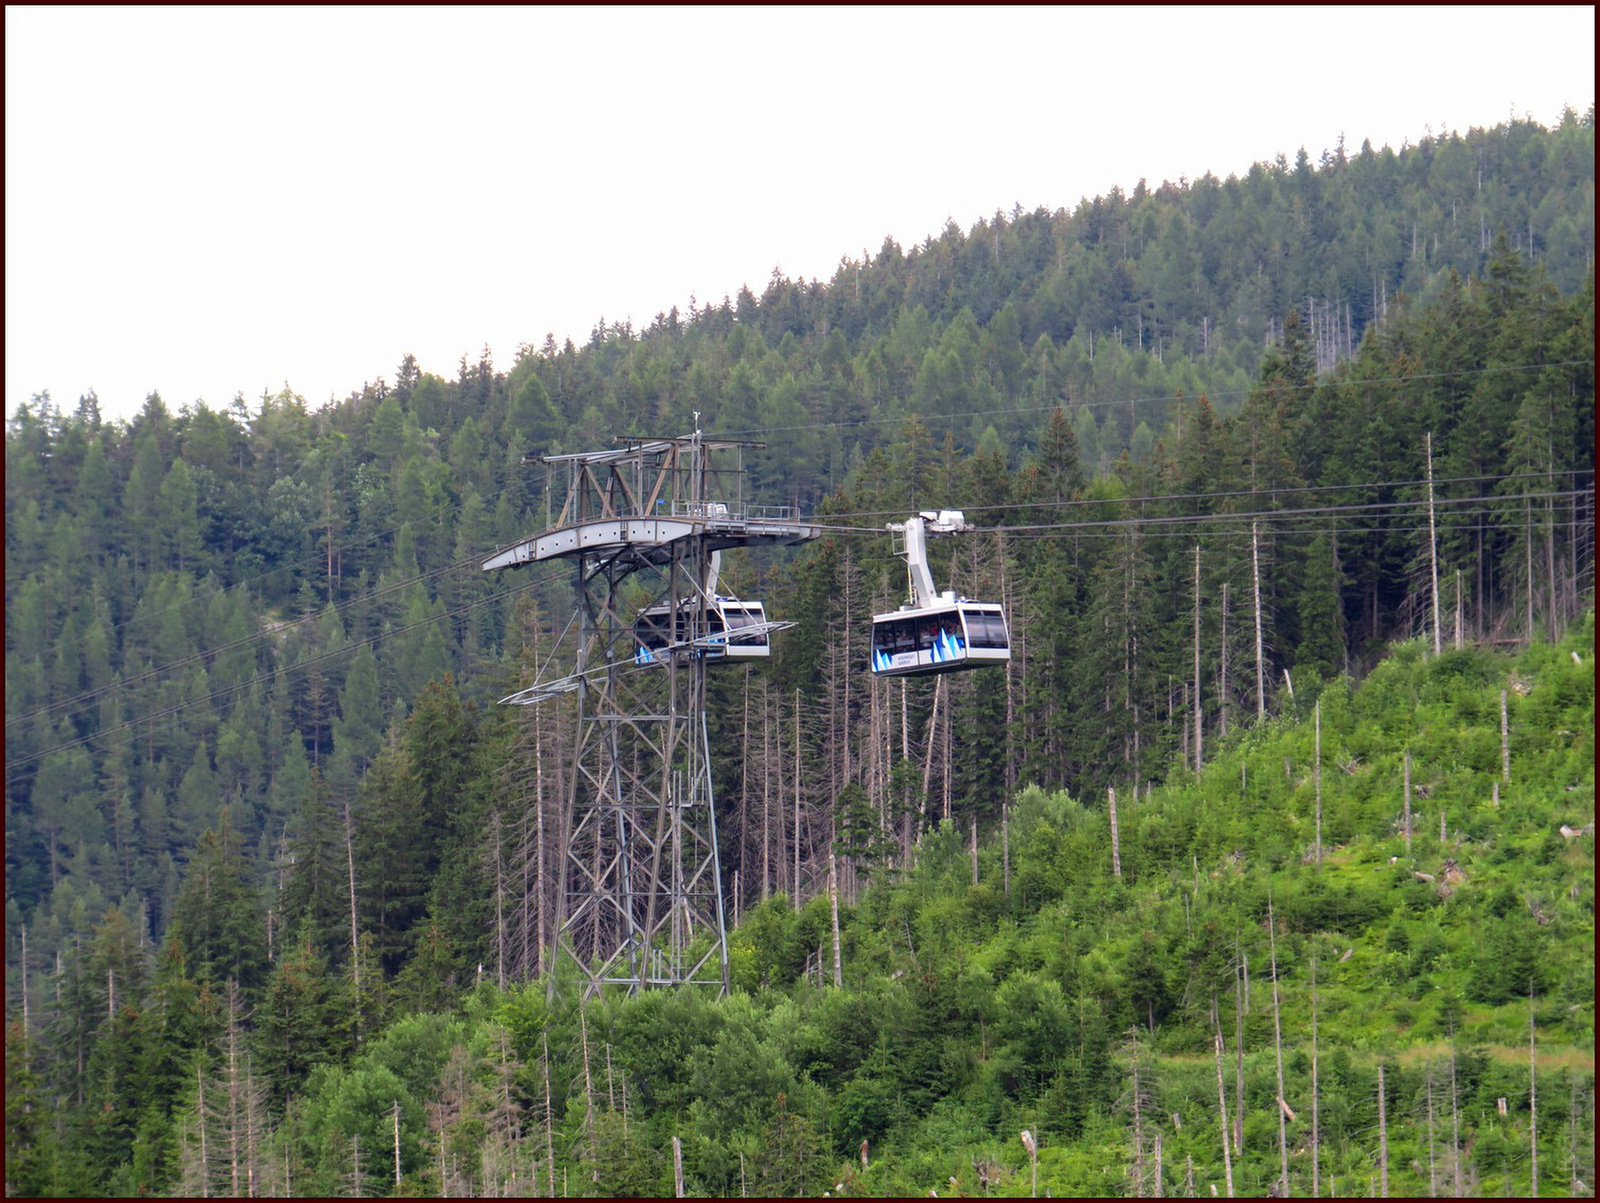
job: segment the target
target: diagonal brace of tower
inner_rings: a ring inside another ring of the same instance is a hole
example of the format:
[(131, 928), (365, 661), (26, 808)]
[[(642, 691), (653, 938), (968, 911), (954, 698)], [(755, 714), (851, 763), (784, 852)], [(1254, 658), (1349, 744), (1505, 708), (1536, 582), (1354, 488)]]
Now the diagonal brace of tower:
[[(548, 465), (552, 479), (545, 532), (495, 552), (481, 567), (493, 571), (556, 558), (575, 560), (581, 634), (574, 674), (558, 682), (538, 683), (504, 701), (522, 705), (575, 689), (579, 708), (574, 763), (563, 815), (551, 983), (570, 965), (581, 975), (587, 994), (608, 983), (630, 987), (695, 984), (728, 989), (728, 953), (705, 707), (705, 674), (709, 660), (696, 645), (710, 636), (714, 553), (728, 548), (799, 543), (822, 534), (789, 507), (754, 507), (744, 501), (743, 451), (763, 444), (708, 438), (698, 433), (680, 438), (623, 440), (616, 450), (529, 458)], [(636, 664), (635, 620), (642, 607), (670, 606), (674, 645), (645, 665)], [(561, 477), (566, 487), (559, 513), (552, 509)]]

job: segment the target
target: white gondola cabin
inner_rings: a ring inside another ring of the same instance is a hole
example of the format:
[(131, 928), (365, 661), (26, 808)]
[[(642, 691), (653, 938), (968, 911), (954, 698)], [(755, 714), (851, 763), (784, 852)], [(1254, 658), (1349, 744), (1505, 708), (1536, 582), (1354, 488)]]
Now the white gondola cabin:
[(872, 633), (872, 671), (879, 676), (899, 676), (960, 671), (1010, 660), (1009, 636), (1002, 608), (997, 605), (955, 600), (928, 609), (912, 608), (874, 617)]
[(1001, 605), (979, 602), (936, 591), (926, 557), (926, 535), (930, 529), (938, 534), (968, 529), (959, 510), (922, 514), (890, 529), (904, 534), (903, 554), (907, 560), (912, 601), (896, 611), (873, 616), (870, 671), (879, 676), (907, 676), (953, 672), (1004, 663), (1010, 659), (1009, 631)]
[(675, 620), (671, 603), (657, 603), (641, 612), (635, 622), (636, 664), (656, 663), (669, 648), (712, 661), (757, 659), (770, 656), (770, 632), (792, 624), (767, 622), (763, 603), (723, 596), (715, 592), (720, 575), (721, 552), (713, 552), (707, 582), (709, 599), (704, 606), (704, 623), (696, 624), (696, 607), (692, 601), (679, 601)]
[(671, 616), (671, 607), (664, 603), (653, 606), (640, 613), (635, 622), (635, 663), (654, 663), (670, 648), (692, 653), (710, 660), (745, 660), (770, 656), (769, 632), (773, 625), (767, 622), (763, 603), (716, 596), (705, 608), (704, 631), (694, 631), (694, 611), (688, 606), (678, 607), (676, 623)]

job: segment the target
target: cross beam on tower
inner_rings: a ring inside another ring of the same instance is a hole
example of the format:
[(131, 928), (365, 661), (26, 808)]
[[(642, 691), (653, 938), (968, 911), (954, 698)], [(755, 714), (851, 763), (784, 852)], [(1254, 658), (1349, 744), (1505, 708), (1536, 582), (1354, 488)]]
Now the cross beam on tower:
[[(579, 700), (574, 766), (563, 818), (553, 968), (571, 961), (591, 994), (607, 983), (629, 986), (701, 984), (728, 990), (728, 956), (705, 707), (705, 678), (714, 605), (713, 553), (727, 548), (797, 544), (822, 534), (789, 507), (753, 507), (744, 501), (743, 451), (764, 444), (708, 438), (699, 433), (681, 438), (624, 440), (616, 450), (533, 458), (565, 477), (565, 495), (557, 512), (551, 490), (546, 531), (497, 551), (481, 565), (488, 572), (558, 558), (575, 559), (581, 634), (574, 672), (507, 697), (507, 703), (526, 703), (573, 691)], [(635, 622), (642, 608), (666, 606), (673, 641), (643, 666), (636, 662)]]

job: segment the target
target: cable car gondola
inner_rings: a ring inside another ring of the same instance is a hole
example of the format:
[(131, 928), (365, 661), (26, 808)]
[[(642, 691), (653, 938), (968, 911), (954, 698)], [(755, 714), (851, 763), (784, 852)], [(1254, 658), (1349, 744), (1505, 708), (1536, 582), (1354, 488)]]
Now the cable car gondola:
[(678, 607), (675, 624), (670, 603), (660, 603), (641, 612), (635, 621), (636, 663), (653, 663), (668, 649), (687, 650), (711, 660), (760, 658), (770, 656), (769, 631), (772, 625), (767, 622), (763, 604), (758, 601), (744, 601), (717, 595), (705, 608), (705, 631), (694, 632), (694, 611), (688, 604)]
[(746, 601), (714, 593), (720, 570), (720, 552), (713, 552), (709, 583), (710, 599), (704, 607), (704, 630), (694, 630), (696, 609), (692, 599), (682, 600), (676, 608), (676, 620), (672, 617), (675, 607), (669, 602), (658, 603), (642, 611), (635, 620), (635, 664), (655, 664), (668, 649), (685, 651), (708, 660), (746, 660), (770, 656), (770, 631), (789, 624), (769, 624), (761, 601)]
[(873, 616), (871, 672), (884, 677), (936, 674), (973, 669), (1010, 660), (1009, 632), (1001, 605), (979, 602), (936, 590), (926, 558), (926, 533), (948, 533), (968, 529), (961, 511), (926, 512), (888, 529), (903, 533), (912, 601), (896, 611)]

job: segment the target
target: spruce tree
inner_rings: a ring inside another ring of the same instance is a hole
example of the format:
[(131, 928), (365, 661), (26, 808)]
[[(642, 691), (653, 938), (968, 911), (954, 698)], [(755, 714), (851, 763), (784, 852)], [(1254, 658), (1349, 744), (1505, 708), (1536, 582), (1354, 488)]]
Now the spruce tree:
[(194, 973), (217, 982), (232, 978), (249, 993), (263, 985), (267, 967), (264, 915), (253, 872), (246, 860), (238, 832), (233, 828), (229, 807), (224, 807), (216, 825), (202, 834), (189, 863), (173, 909), (172, 928)]

